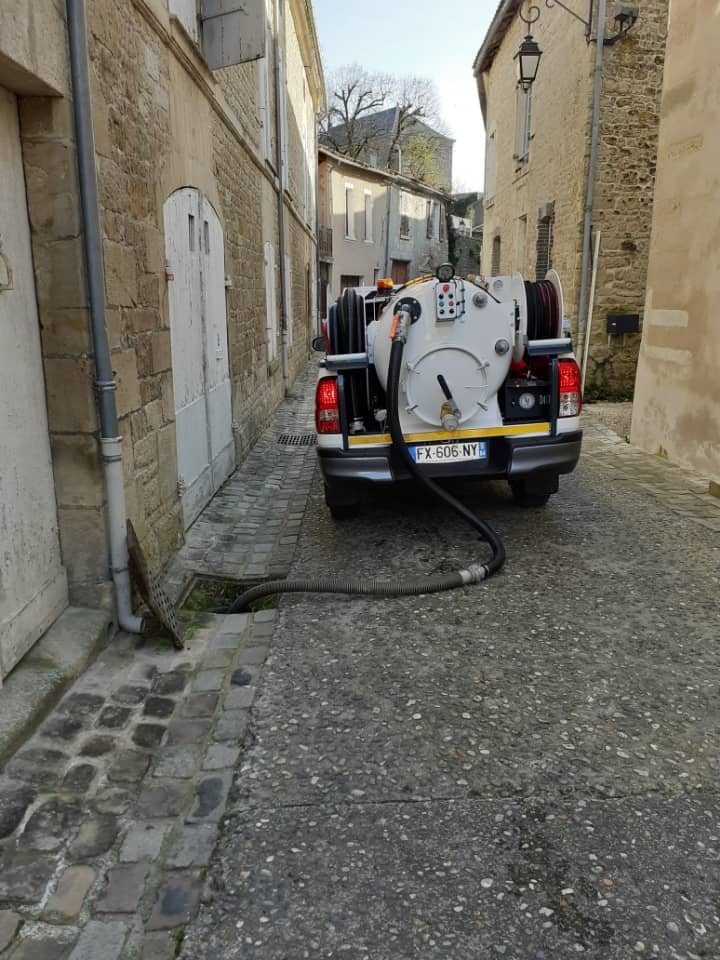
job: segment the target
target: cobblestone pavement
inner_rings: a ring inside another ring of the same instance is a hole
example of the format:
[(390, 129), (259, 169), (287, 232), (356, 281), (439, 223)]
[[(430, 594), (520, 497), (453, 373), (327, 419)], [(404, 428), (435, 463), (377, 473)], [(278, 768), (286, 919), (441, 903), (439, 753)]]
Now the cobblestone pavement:
[[(269, 610), (246, 616), (199, 615), (181, 653), (166, 644), (119, 635), (75, 684), (36, 733), (0, 771), (0, 957), (11, 960), (168, 960), (179, 952), (185, 925), (197, 908), (211, 852), (221, 831), (236, 762), (248, 736), (248, 719), (277, 611)], [(303, 440), (312, 424), (313, 365), (295, 387), (296, 395), (283, 404), (249, 456), (192, 527), (166, 581), (169, 591), (178, 599), (194, 574), (246, 579), (286, 575), (295, 548), (315, 462), (314, 447), (279, 442), (282, 436)]]
[(316, 462), (314, 443), (314, 389), (318, 367), (311, 363), (306, 373), (294, 385), (292, 397), (281, 406), (248, 457), (214, 498), (188, 532), (185, 545), (179, 552), (165, 578), (165, 585), (171, 596), (177, 598), (192, 573), (241, 580), (257, 580), (287, 576), (300, 527)]
[[(395, 601), (296, 596), (251, 617), (202, 616), (184, 651), (120, 635), (0, 773), (0, 955), (3, 960), (139, 960), (254, 958), (543, 958), (720, 957), (717, 894), (719, 712), (715, 678), (720, 505), (700, 479), (634, 450), (592, 421), (581, 467), (544, 512), (517, 511), (499, 484), (480, 496), (470, 483), (458, 490), (496, 523), (508, 542), (509, 563), (497, 581), (464, 593)], [(251, 455), (193, 527), (168, 581), (177, 596), (193, 572), (256, 580), (293, 571), (397, 574), (443, 571), (482, 553), (482, 545), (444, 510), (399, 490), (385, 506), (367, 506), (348, 525), (335, 526), (323, 506), (312, 447), (278, 443), (284, 433), (302, 437), (311, 427), (312, 369), (299, 388), (307, 398), (285, 403)]]
[[(224, 834), (212, 858), (199, 917), (187, 927), (181, 955), (186, 960), (345, 958), (352, 960), (474, 960), (497, 957), (538, 960), (720, 957), (720, 796), (720, 723), (718, 623), (720, 501), (707, 494), (707, 482), (631, 448), (589, 414), (583, 462), (546, 509), (526, 512), (513, 506), (504, 485), (457, 484), (458, 492), (494, 523), (506, 540), (509, 560), (502, 574), (485, 585), (450, 594), (400, 599), (285, 597), (251, 717), (252, 742), (241, 758)], [(318, 481), (314, 482), (293, 569), (308, 577), (328, 572), (403, 576), (445, 572), (484, 554), (475, 536), (443, 508), (398, 490), (339, 526), (326, 514)]]

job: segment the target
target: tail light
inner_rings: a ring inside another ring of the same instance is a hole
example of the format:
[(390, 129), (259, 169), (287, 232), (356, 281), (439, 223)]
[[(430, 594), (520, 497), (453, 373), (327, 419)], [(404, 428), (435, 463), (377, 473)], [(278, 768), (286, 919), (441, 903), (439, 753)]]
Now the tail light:
[(337, 380), (333, 376), (319, 379), (316, 390), (316, 426), (318, 434), (329, 434), (340, 433), (340, 424)]
[(559, 404), (558, 417), (574, 417), (580, 414), (582, 406), (581, 383), (581, 376), (579, 367), (575, 360), (559, 360), (558, 365), (559, 393)]

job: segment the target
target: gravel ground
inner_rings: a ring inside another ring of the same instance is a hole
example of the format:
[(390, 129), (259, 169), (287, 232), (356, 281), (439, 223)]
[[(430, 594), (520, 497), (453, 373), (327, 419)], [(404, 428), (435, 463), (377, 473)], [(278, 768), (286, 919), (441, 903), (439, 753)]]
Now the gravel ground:
[[(577, 473), (563, 479), (560, 492), (543, 511), (514, 508), (504, 486), (456, 485), (463, 499), (492, 521), (507, 542), (508, 560), (503, 572), (487, 584), (448, 594), (396, 600), (285, 597), (253, 713), (251, 742), (237, 775), (229, 817), (209, 872), (204, 907), (186, 932), (182, 958), (429, 960), (532, 960), (720, 957), (720, 806), (717, 786), (720, 763), (718, 612), (718, 537), (715, 531), (673, 511), (614, 468), (613, 444), (589, 443)], [(484, 556), (484, 545), (447, 510), (400, 489), (341, 526), (329, 519), (315, 478), (292, 573), (409, 576), (448, 571)], [(666, 467), (647, 458), (643, 480)]]

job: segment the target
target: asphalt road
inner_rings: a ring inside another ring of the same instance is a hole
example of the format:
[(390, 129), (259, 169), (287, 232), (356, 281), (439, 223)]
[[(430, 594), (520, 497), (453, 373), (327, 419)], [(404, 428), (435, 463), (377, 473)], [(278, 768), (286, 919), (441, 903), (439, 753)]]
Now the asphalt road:
[[(613, 482), (597, 449), (587, 455), (547, 508), (529, 512), (514, 507), (504, 485), (461, 484), (453, 489), (494, 524), (507, 543), (508, 561), (502, 573), (484, 585), (448, 594), (396, 600), (286, 597), (253, 713), (252, 738), (236, 778), (229, 819), (208, 876), (208, 893), (199, 917), (186, 931), (183, 958), (407, 960), (532, 960), (720, 957), (720, 837), (718, 785), (720, 754), (718, 534), (669, 512), (634, 482)], [(293, 570), (296, 575), (411, 576), (449, 571), (486, 555), (475, 534), (445, 509), (400, 490), (340, 526), (330, 519), (315, 481)]]

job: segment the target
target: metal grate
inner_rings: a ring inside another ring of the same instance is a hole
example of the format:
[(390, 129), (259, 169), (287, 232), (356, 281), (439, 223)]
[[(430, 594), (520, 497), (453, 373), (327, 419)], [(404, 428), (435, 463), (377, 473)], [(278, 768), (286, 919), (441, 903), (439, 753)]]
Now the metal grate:
[(315, 433), (283, 433), (278, 438), (278, 443), (285, 446), (300, 447), (315, 445)]
[(155, 575), (151, 571), (130, 520), (127, 520), (127, 532), (130, 576), (142, 598), (156, 619), (167, 629), (171, 636), (176, 649), (183, 649), (182, 631), (178, 622), (174, 606)]

